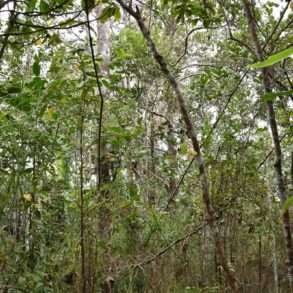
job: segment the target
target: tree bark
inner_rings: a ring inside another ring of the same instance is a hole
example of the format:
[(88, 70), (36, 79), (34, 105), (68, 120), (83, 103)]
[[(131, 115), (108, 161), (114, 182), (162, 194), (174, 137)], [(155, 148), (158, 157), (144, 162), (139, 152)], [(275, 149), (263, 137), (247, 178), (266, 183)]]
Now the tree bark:
[[(10, 13), (8, 24), (7, 28), (5, 32), (4, 40), (1, 41), (2, 45), (0, 49), (0, 63), (6, 48), (8, 44), (9, 38), (9, 34), (14, 25), (16, 18), (15, 12), (16, 8), (16, 0), (14, 0), (13, 3), (13, 7)], [(4, 1), (0, 3), (0, 9), (10, 2), (11, 1)], [(0, 64), (1, 66), (1, 62)]]
[(200, 146), (195, 129), (185, 103), (184, 97), (175, 78), (169, 69), (162, 55), (160, 55), (144, 22), (141, 14), (137, 7), (134, 11), (132, 7), (127, 5), (121, 0), (116, 0), (124, 10), (134, 17), (141, 31), (154, 58), (159, 66), (161, 71), (169, 82), (174, 92), (176, 98), (179, 105), (180, 111), (186, 127), (187, 133), (192, 143), (193, 148), (196, 154), (196, 159), (198, 166), (200, 177), (203, 200), (205, 204), (207, 215), (207, 221), (215, 239), (216, 249), (220, 259), (220, 262), (226, 274), (227, 281), (230, 287), (233, 292), (239, 292), (235, 272), (231, 265), (227, 260), (225, 256), (223, 242), (221, 238), (215, 222), (216, 218), (216, 214), (211, 202), (210, 197), (209, 187), (204, 160), (201, 151)]
[[(168, 150), (168, 154), (170, 158), (170, 168), (175, 171), (177, 168), (177, 150), (175, 146), (176, 146), (176, 138), (174, 135), (174, 131), (173, 127), (174, 121), (175, 108), (175, 104), (171, 98), (169, 102), (168, 100), (167, 112), (168, 111), (167, 115), (168, 121), (168, 131), (167, 140)], [(175, 191), (176, 187), (176, 185), (175, 172), (171, 172), (171, 174), (169, 177), (169, 189), (168, 187), (169, 194), (171, 194)]]
[[(267, 104), (268, 120), (274, 146), (275, 158), (275, 164), (274, 164), (277, 181), (277, 186), (280, 200), (283, 205), (287, 199), (286, 195), (286, 191), (282, 167), (282, 152), (281, 148), (280, 141), (274, 107), (272, 101), (268, 101)], [(287, 253), (287, 257), (288, 275), (290, 287), (292, 287), (293, 267), (293, 252), (289, 210), (286, 210), (282, 215), (284, 235), (286, 244)], [(242, 0), (249, 28), (252, 41), (254, 43), (255, 51), (258, 60), (260, 61), (264, 59), (264, 53), (258, 38), (256, 25), (256, 21), (253, 14), (251, 4), (248, 0)], [(274, 73), (268, 68), (264, 68), (262, 71), (262, 76), (264, 89), (265, 93), (269, 93), (272, 91), (273, 83), (269, 77)]]
[[(109, 95), (109, 91), (100, 83), (100, 104), (99, 117), (97, 123), (98, 128), (97, 137), (97, 150), (96, 173), (96, 189), (98, 201), (105, 201), (99, 208), (98, 213), (98, 238), (106, 243), (110, 238), (112, 226), (112, 213), (108, 203), (111, 201), (111, 195), (110, 191), (101, 189), (102, 184), (110, 183), (113, 172), (111, 172), (113, 168), (112, 164), (107, 157), (107, 154), (111, 152), (111, 145), (104, 139), (102, 140), (103, 111), (104, 97)], [(97, 40), (96, 55), (102, 58), (102, 61), (100, 65), (99, 72), (100, 76), (105, 76), (109, 75), (110, 51), (110, 20), (104, 23), (98, 20), (96, 24)], [(114, 284), (114, 279), (109, 283), (103, 276), (100, 281), (100, 288), (102, 293), (112, 292), (112, 287)], [(107, 272), (111, 271), (109, 263), (107, 261), (108, 255), (110, 254), (109, 247), (106, 247), (104, 253), (102, 271)], [(103, 12), (102, 6), (98, 5), (95, 9), (95, 14), (98, 19), (101, 16)], [(92, 292), (96, 292), (97, 288), (96, 284), (92, 284)], [(91, 270), (96, 271), (95, 266)]]
[(87, 293), (87, 284), (85, 268), (85, 238), (84, 215), (84, 166), (83, 155), (84, 151), (83, 146), (83, 140), (84, 120), (84, 116), (82, 106), (81, 108), (80, 128), (79, 131), (79, 146), (80, 166), (79, 170), (80, 182), (80, 215), (80, 241), (81, 257), (80, 262), (81, 260), (81, 293)]

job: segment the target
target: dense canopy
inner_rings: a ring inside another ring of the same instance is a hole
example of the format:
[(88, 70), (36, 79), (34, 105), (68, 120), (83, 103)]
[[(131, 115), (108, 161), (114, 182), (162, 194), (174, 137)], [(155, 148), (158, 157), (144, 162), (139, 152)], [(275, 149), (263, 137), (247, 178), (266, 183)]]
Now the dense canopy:
[(138, 293), (148, 292), (177, 293), (263, 292), (286, 293), (293, 292), (293, 245), (292, 240), (293, 146), (293, 5), (293, 1), (237, 0), (0, 0), (0, 293), (24, 292), (35, 293), (95, 293)]

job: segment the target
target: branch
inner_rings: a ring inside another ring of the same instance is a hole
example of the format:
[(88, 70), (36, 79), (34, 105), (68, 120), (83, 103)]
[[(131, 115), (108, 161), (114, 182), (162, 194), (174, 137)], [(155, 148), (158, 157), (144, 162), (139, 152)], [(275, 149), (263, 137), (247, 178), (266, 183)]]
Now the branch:
[(0, 289), (3, 290), (11, 290), (9, 289), (16, 291), (14, 290), (21, 292), (26, 293), (30, 292), (28, 291), (27, 290), (12, 286), (8, 285), (0, 285)]
[[(84, 22), (81, 22), (68, 26), (61, 27), (60, 24), (58, 24), (48, 27), (42, 27), (33, 31), (19, 32), (6, 33), (0, 34), (0, 37), (7, 36), (27, 35), (29, 35), (45, 31), (46, 30), (65, 30), (74, 28), (79, 26), (86, 25), (87, 25), (87, 21), (82, 21)], [(100, 19), (100, 17), (88, 21), (91, 23)], [(23, 24), (22, 24), (20, 25), (25, 25)]]
[[(23, 15), (27, 17), (33, 17), (44, 16), (57, 17), (61, 16), (74, 14), (82, 12), (82, 10), (68, 11), (67, 12), (65, 11), (59, 13), (45, 12), (29, 11), (23, 12), (25, 11), (18, 11), (18, 10), (14, 12), (18, 15)], [(8, 9), (4, 10), (1, 10), (0, 13), (10, 13), (14, 10)], [(53, 11), (52, 9), (51, 11)]]
[(7, 1), (4, 0), (2, 1), (0, 1), (0, 9), (1, 9), (10, 2), (13, 0), (5, 0)]
[(240, 40), (235, 37), (234, 36), (231, 29), (230, 21), (227, 15), (225, 10), (224, 3), (220, 0), (218, 0), (219, 5), (223, 8), (222, 9), (225, 21), (227, 25), (229, 36), (229, 38), (233, 41), (237, 43), (241, 46), (247, 48), (247, 50), (251, 52), (254, 57), (255, 55), (255, 53), (252, 48), (249, 47), (246, 43), (241, 40)]
[(203, 201), (205, 205), (207, 216), (207, 222), (212, 231), (215, 240), (216, 248), (220, 258), (222, 267), (226, 274), (227, 281), (233, 292), (239, 292), (238, 286), (235, 274), (235, 272), (230, 264), (227, 260), (224, 251), (224, 245), (217, 228), (215, 225), (216, 218), (216, 214), (210, 198), (209, 182), (206, 170), (206, 166), (201, 152), (201, 148), (193, 122), (189, 112), (186, 106), (185, 98), (180, 90), (179, 85), (173, 74), (170, 71), (165, 60), (158, 50), (145, 24), (138, 8), (134, 11), (131, 7), (127, 6), (122, 0), (116, 0), (128, 13), (134, 17), (147, 44), (162, 73), (170, 84), (177, 100), (183, 121), (184, 121), (187, 133), (192, 143), (193, 149), (196, 154), (195, 159), (197, 162), (201, 183), (202, 195)]
[[(273, 153), (274, 151), (274, 149), (271, 149), (270, 151), (261, 162), (258, 166), (256, 170), (258, 171), (270, 157)], [(280, 139), (280, 144), (283, 140), (287, 135), (287, 133), (285, 133)]]
[[(24, 26), (37, 28), (37, 29), (33, 31), (19, 32), (6, 33), (0, 34), (0, 37), (7, 36), (12, 36), (29, 35), (41, 32), (48, 30), (65, 30), (74, 28), (79, 26), (86, 25), (87, 25), (87, 21), (83, 21), (67, 26), (61, 26), (60, 23), (55, 25), (49, 26), (44, 26), (31, 24), (21, 23), (16, 23), (19, 25)], [(100, 16), (89, 21), (90, 23), (96, 21), (100, 19)], [(79, 16), (77, 14), (77, 16), (75, 18)], [(74, 20), (73, 18), (70, 20)]]
[(98, 184), (97, 182), (98, 191), (100, 187), (102, 182), (101, 181), (102, 175), (101, 177), (102, 172), (101, 159), (101, 142), (102, 126), (103, 116), (104, 98), (102, 90), (102, 86), (99, 78), (98, 71), (95, 59), (95, 55), (93, 45), (93, 39), (91, 33), (90, 23), (89, 16), (89, 9), (88, 0), (85, 0), (86, 12), (86, 16), (88, 33), (90, 49), (91, 53), (92, 63), (94, 68), (96, 83), (97, 85), (100, 98), (99, 120), (98, 125)]
[[(9, 17), (8, 24), (6, 32), (7, 32), (8, 34), (13, 27), (14, 26), (16, 19), (15, 13), (16, 5), (16, 0), (14, 0), (13, 3), (13, 8), (11, 12)], [(9, 36), (9, 34), (8, 35), (7, 34), (2, 42), (2, 46), (0, 50), (0, 63), (3, 56), (5, 50), (8, 44)], [(1, 66), (1, 62), (0, 64)]]
[[(280, 25), (286, 13), (286, 12), (288, 9), (291, 1), (288, 1), (285, 7), (281, 13), (280, 12), (280, 17), (276, 25), (267, 39), (263, 47), (262, 46), (262, 50), (266, 50), (265, 49), (269, 43), (275, 33)], [(274, 44), (275, 42), (277, 40), (274, 40)]]
[(174, 190), (169, 198), (168, 198), (166, 206), (164, 210), (168, 210), (170, 205), (174, 200), (174, 199), (178, 192), (180, 187), (182, 184), (193, 163), (195, 161), (196, 157), (194, 156), (191, 161), (190, 161), (188, 165), (181, 176), (180, 179), (177, 184)]
[(249, 70), (246, 70), (242, 76), (241, 77), (237, 84), (230, 94), (229, 93), (228, 98), (222, 110), (218, 116), (217, 120), (216, 120), (212, 126), (211, 130), (207, 136), (206, 139), (207, 139), (211, 136), (213, 132), (216, 128), (219, 122), (225, 113), (226, 110), (232, 99), (232, 98), (237, 91), (242, 82), (248, 74)]
[[(198, 225), (191, 231), (185, 234), (177, 239), (173, 241), (164, 248), (152, 256), (148, 257), (144, 260), (135, 264), (130, 265), (123, 269), (117, 272), (117, 274), (121, 274), (121, 273), (129, 270), (129, 269), (141, 267), (151, 263), (165, 254), (171, 249), (178, 244), (186, 240), (196, 234), (204, 228), (208, 226), (209, 225), (207, 220), (204, 221), (204, 222)], [(216, 222), (220, 221), (223, 217), (226, 210), (230, 209), (232, 205), (239, 197), (237, 194), (236, 196), (232, 197), (227, 204), (221, 207), (218, 211), (217, 218), (216, 216), (215, 222)]]
[(152, 262), (158, 258), (162, 256), (166, 253), (172, 248), (181, 242), (186, 240), (187, 239), (196, 234), (201, 230), (209, 224), (206, 222), (204, 222), (196, 227), (195, 229), (179, 238), (175, 240), (168, 245), (156, 254), (139, 263), (132, 265), (132, 267), (138, 267), (146, 265)]
[(184, 43), (184, 50), (183, 54), (179, 57), (173, 66), (176, 66), (188, 52), (188, 44), (189, 38), (192, 34), (193, 33), (200, 30), (207, 29), (216, 29), (219, 27), (213, 27), (209, 28), (205, 27), (197, 27), (199, 28), (194, 28), (190, 31), (187, 33)]
[[(15, 21), (15, 24), (22, 26), (34, 28), (46, 30), (55, 29), (63, 29), (65, 28), (61, 26), (64, 24), (64, 23), (73, 21), (78, 17), (79, 17), (82, 12), (83, 11), (79, 11), (76, 15), (71, 18), (67, 19), (69, 20), (61, 21), (63, 22), (52, 26), (45, 26), (37, 24), (21, 22)], [(83, 22), (82, 24), (86, 24), (86, 22)], [(79, 26), (81, 23), (78, 23)], [(75, 23), (74, 25), (76, 25)]]
[[(218, 116), (217, 120), (216, 120), (206, 138), (207, 139), (211, 136), (215, 129), (217, 128), (218, 124), (224, 115), (226, 110), (232, 99), (232, 98), (237, 91), (242, 82), (248, 73), (248, 69), (241, 77), (238, 83), (232, 91), (228, 96), (228, 98), (222, 110)], [(181, 176), (175, 189), (172, 193), (170, 197), (168, 199), (167, 204), (164, 210), (168, 210), (170, 205), (173, 201), (179, 190), (179, 189), (183, 182), (192, 165), (195, 160), (195, 157), (193, 157)]]

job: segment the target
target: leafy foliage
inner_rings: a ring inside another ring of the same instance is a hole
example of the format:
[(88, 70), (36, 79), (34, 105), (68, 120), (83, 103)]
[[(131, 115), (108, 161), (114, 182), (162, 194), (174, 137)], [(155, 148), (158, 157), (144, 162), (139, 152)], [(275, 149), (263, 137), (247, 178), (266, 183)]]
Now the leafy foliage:
[[(223, 268), (215, 247), (217, 238), (208, 223), (206, 204), (202, 197), (200, 172), (195, 166), (197, 153), (193, 149), (174, 93), (152, 54), (150, 47), (135, 23), (116, 1), (87, 1), (90, 18), (90, 34), (86, 27), (85, 1), (31, 0), (0, 5), (0, 222), (0, 291), (7, 292), (163, 292), (225, 292), (229, 290)], [(254, 6), (254, 15), (262, 48), (267, 52), (280, 52), (248, 67), (254, 69), (273, 66), (270, 91), (263, 93), (263, 84), (259, 74), (246, 68), (254, 59), (254, 48), (243, 9), (243, 1), (187, 1), (161, 0), (136, 3), (148, 32), (184, 97), (185, 106), (200, 140), (211, 196), (210, 200), (215, 211), (214, 228), (223, 244), (224, 255), (234, 269), (242, 292), (272, 292), (276, 287), (287, 293), (290, 285), (286, 278), (286, 255), (282, 229), (282, 219), (292, 206), (292, 132), (291, 125), (292, 103), (292, 55), (290, 27), (292, 15), (288, 9), (283, 20), (275, 17), (282, 5), (267, 1), (262, 7)], [(275, 113), (281, 148), (286, 200), (279, 196), (271, 138), (266, 126), (265, 102), (271, 102)]]
[(270, 56), (265, 60), (261, 62), (257, 62), (257, 63), (251, 65), (251, 68), (256, 69), (268, 67), (274, 65), (274, 64), (279, 62), (286, 58), (291, 57), (289, 56), (293, 55), (293, 47), (292, 47)]

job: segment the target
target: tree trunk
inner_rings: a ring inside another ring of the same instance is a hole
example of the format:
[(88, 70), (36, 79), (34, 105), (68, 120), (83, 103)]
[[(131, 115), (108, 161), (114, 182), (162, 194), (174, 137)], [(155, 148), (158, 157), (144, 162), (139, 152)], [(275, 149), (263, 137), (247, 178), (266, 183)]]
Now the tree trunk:
[(176, 137), (174, 136), (174, 132), (173, 125), (175, 110), (174, 112), (175, 105), (173, 99), (170, 99), (170, 101), (168, 101), (167, 111), (168, 111), (167, 115), (168, 121), (168, 133), (167, 138), (168, 150), (168, 154), (170, 158), (170, 167), (172, 172), (171, 173), (169, 177), (169, 182), (168, 184), (169, 186), (168, 190), (170, 195), (175, 191), (176, 187), (175, 170), (176, 172), (177, 166), (177, 151), (175, 145), (176, 147)]
[[(279, 135), (278, 130), (273, 102), (268, 100), (267, 105), (268, 119), (274, 145), (275, 159), (275, 164), (274, 164), (277, 181), (277, 186), (280, 200), (283, 205), (286, 200), (286, 190), (285, 186), (283, 173), (282, 168), (282, 154)], [(286, 244), (287, 252), (287, 257), (288, 275), (290, 287), (292, 287), (293, 267), (293, 252), (291, 231), (289, 210), (287, 210), (282, 214), (284, 235)], [(247, 0), (242, 0), (244, 5), (244, 9), (245, 11), (252, 40), (254, 44), (255, 50), (256, 55), (259, 61), (264, 59), (264, 53), (258, 38), (257, 33), (256, 23), (250, 2)], [(265, 93), (270, 93), (272, 90), (273, 83), (271, 82), (270, 75), (274, 73), (268, 68), (264, 68), (262, 71), (262, 76), (264, 89)]]
[[(1, 41), (2, 45), (0, 49), (0, 67), (1, 65), (1, 60), (4, 54), (6, 48), (8, 44), (9, 38), (9, 34), (12, 29), (13, 29), (16, 19), (16, 13), (15, 13), (17, 1), (15, 0), (13, 2), (12, 0), (13, 6), (13, 7), (10, 13), (10, 14), (6, 31), (5, 32), (4, 40)], [(4, 3), (3, 7), (5, 5)]]
[[(112, 224), (112, 214), (109, 205), (111, 198), (110, 192), (107, 190), (101, 190), (101, 185), (111, 181), (111, 176), (112, 164), (107, 157), (107, 153), (111, 151), (111, 146), (106, 141), (102, 141), (103, 105), (104, 101), (101, 97), (100, 104), (100, 108), (98, 121), (97, 146), (96, 179), (97, 198), (99, 202), (104, 202), (98, 210), (98, 237), (106, 243), (110, 237)], [(97, 35), (97, 56), (101, 57), (102, 61), (99, 74), (106, 77), (109, 73), (110, 51), (110, 20), (104, 23), (98, 20), (96, 25)], [(100, 288), (103, 293), (112, 292), (112, 287), (115, 281), (111, 279), (111, 284), (103, 277), (105, 279), (100, 280)], [(111, 269), (107, 259), (109, 254), (109, 248), (106, 244), (103, 258), (104, 258), (102, 271), (108, 273)], [(99, 88), (100, 96), (108, 96), (109, 93), (105, 87), (101, 85)], [(98, 5), (95, 10), (96, 17), (99, 18), (102, 13), (102, 9), (101, 5)], [(92, 286), (92, 292), (96, 292), (97, 289), (95, 283)], [(95, 270), (95, 264), (91, 270)]]
[(276, 224), (274, 223), (276, 222), (274, 218), (274, 217), (272, 204), (273, 200), (271, 193), (268, 198), (268, 206), (270, 213), (270, 224), (271, 228), (272, 246), (272, 265), (274, 280), (275, 293), (279, 293), (279, 280), (278, 271), (277, 252), (276, 241), (275, 228)]
[(84, 211), (84, 187), (83, 189), (84, 181), (84, 166), (83, 155), (84, 151), (83, 146), (83, 139), (84, 121), (83, 110), (81, 105), (81, 116), (80, 120), (79, 139), (79, 146), (80, 166), (79, 170), (80, 182), (80, 215), (80, 241), (81, 257), (80, 262), (81, 260), (81, 293), (87, 293), (87, 282), (85, 268), (85, 238)]
[(170, 71), (163, 57), (158, 51), (144, 22), (141, 14), (138, 9), (134, 10), (129, 6), (125, 4), (122, 0), (117, 0), (121, 7), (134, 17), (147, 43), (147, 44), (160, 68), (161, 71), (169, 82), (174, 92), (176, 98), (179, 105), (180, 111), (186, 127), (187, 133), (192, 143), (193, 148), (196, 154), (196, 159), (198, 166), (200, 176), (203, 200), (205, 204), (207, 215), (207, 221), (215, 239), (216, 249), (220, 259), (220, 262), (226, 274), (227, 281), (230, 287), (233, 292), (239, 292), (234, 269), (233, 269), (231, 265), (227, 260), (225, 256), (223, 242), (215, 222), (216, 218), (216, 215), (210, 199), (209, 185), (204, 161), (195, 129), (185, 103), (184, 97), (173, 74)]

